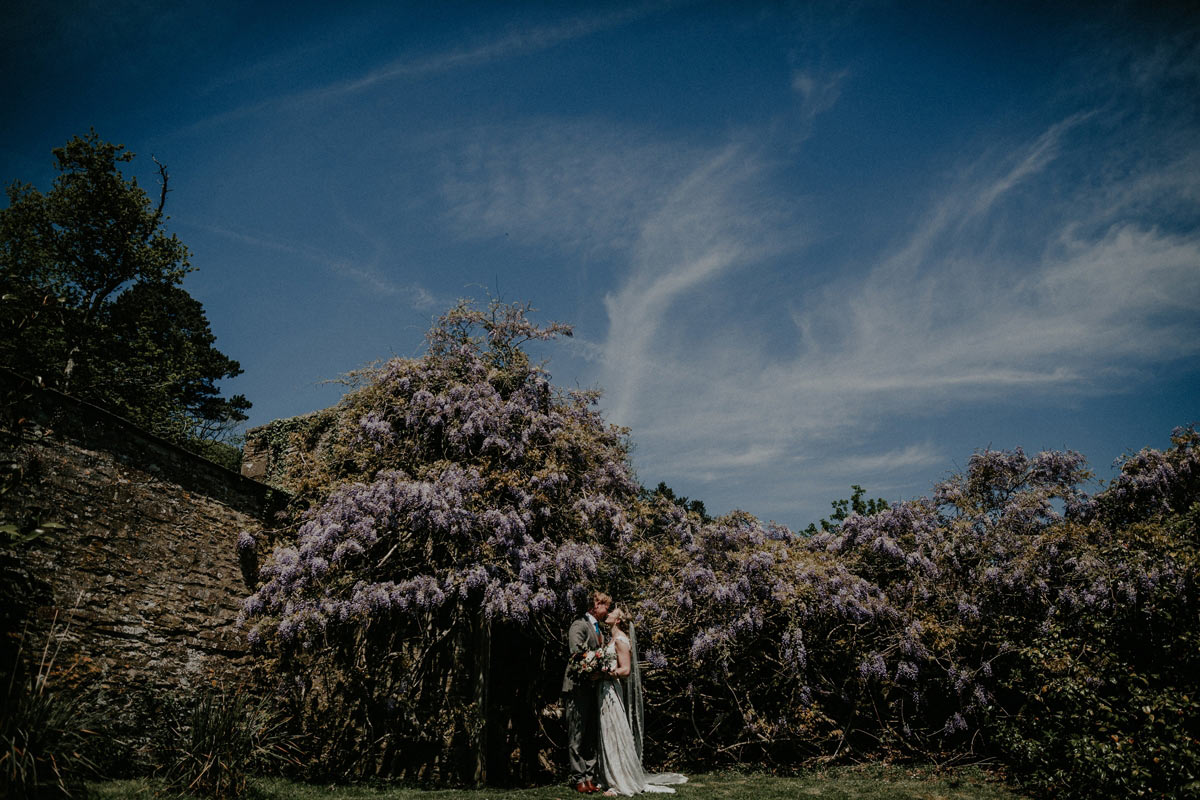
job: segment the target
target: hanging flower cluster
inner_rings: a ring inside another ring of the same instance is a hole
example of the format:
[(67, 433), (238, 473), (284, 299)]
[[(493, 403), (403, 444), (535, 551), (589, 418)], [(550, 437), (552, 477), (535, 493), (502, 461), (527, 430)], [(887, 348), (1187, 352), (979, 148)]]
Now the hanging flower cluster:
[(261, 586), (244, 601), (243, 614), (256, 641), (268, 635), (278, 643), (306, 642), (328, 633), (330, 626), (360, 626), (392, 616), (434, 611), (451, 602), (480, 610), (486, 618), (500, 617), (526, 624), (539, 617), (557, 620), (569, 614), (600, 570), (602, 548), (633, 537), (627, 509), (638, 488), (629, 470), (623, 431), (606, 425), (594, 409), (595, 393), (555, 391), (543, 369), (531, 363), (520, 345), (571, 333), (564, 325), (539, 328), (527, 320), (524, 306), (495, 304), (483, 311), (463, 303), (443, 317), (429, 335), (430, 354), (420, 359), (394, 359), (376, 370), (370, 382), (341, 401), (318, 468), (326, 470), (310, 509), (302, 515), (292, 541), (280, 544), (260, 572)]

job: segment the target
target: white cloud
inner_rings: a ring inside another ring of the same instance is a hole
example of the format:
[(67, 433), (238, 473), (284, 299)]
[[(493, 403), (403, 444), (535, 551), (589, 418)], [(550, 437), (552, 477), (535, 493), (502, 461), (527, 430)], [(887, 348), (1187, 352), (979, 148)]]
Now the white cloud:
[(778, 447), (766, 444), (755, 444), (738, 451), (713, 450), (702, 448), (680, 454), (678, 469), (674, 473), (675, 477), (706, 482), (714, 481), (742, 471), (759, 469), (778, 460), (782, 454)]
[[(906, 444), (887, 452), (840, 458), (832, 455), (866, 445), (871, 434), (905, 419), (985, 401), (1019, 405), (1036, 396), (1121, 391), (1113, 376), (1200, 353), (1200, 236), (1195, 231), (1170, 233), (1118, 213), (1151, 201), (1129, 195), (1177, 184), (1184, 199), (1196, 184), (1168, 174), (1170, 169), (1144, 166), (1106, 190), (1123, 198), (1119, 207), (1084, 202), (1069, 193), (1060, 203), (1030, 201), (1058, 184), (1055, 171), (1076, 132), (1085, 138), (1091, 115), (1073, 115), (1000, 162), (999, 171), (982, 162), (962, 172), (971, 176), (931, 206), (910, 237), (879, 257), (875, 268), (848, 273), (803, 299), (785, 284), (778, 299), (748, 308), (724, 274), (781, 268), (763, 252), (779, 253), (796, 244), (768, 226), (742, 227), (738, 199), (754, 192), (771, 192), (770, 176), (758, 170), (696, 172), (644, 222), (626, 278), (607, 301), (610, 323), (603, 379), (611, 418), (634, 429), (640, 466), (654, 479), (736, 484), (786, 505), (787, 491), (763, 486), (819, 470), (816, 484), (847, 475), (879, 485), (898, 469), (931, 466), (941, 454), (929, 445)], [(791, 304), (792, 335), (760, 338), (741, 330), (757, 317), (775, 315), (783, 304)], [(703, 315), (689, 314), (688, 306), (706, 291), (727, 292), (728, 302), (694, 302)], [(1029, 205), (1042, 217), (1021, 220)]]
[(741, 147), (731, 146), (708, 157), (666, 194), (660, 206), (641, 223), (631, 254), (630, 272), (624, 286), (604, 299), (610, 322), (606, 351), (605, 385), (609, 396), (607, 404), (614, 419), (622, 421), (634, 418), (632, 407), (644, 383), (666, 367), (655, 357), (661, 327), (668, 322), (675, 304), (719, 277), (764, 255), (763, 246), (767, 241), (755, 235), (763, 226), (746, 199), (746, 184), (753, 181), (760, 167)]
[(544, 117), (521, 125), (482, 128), (462, 133), (463, 143), (444, 164), (442, 195), (449, 208), (449, 219), (458, 234), (467, 238), (507, 236), (528, 244), (550, 248), (573, 259), (620, 258), (627, 261), (638, 242), (642, 225), (672, 202), (671, 196), (710, 154), (702, 148), (663, 140), (637, 128), (592, 120), (568, 122)]
[(493, 39), (416, 58), (401, 58), (354, 79), (329, 85), (313, 91), (310, 96), (343, 95), (367, 90), (381, 83), (397, 79), (423, 76), (482, 65), (491, 62), (536, 52), (627, 24), (664, 8), (668, 4), (658, 3), (645, 3), (624, 8), (570, 18), (553, 24), (524, 29), (515, 29)]
[[(1111, 111), (1071, 113), (1019, 147), (980, 147), (986, 154), (953, 170), (942, 193), (912, 213), (912, 233), (861, 265), (848, 265), (841, 273), (811, 272), (807, 244), (813, 233), (790, 204), (805, 201), (803, 188), (781, 185), (770, 159), (744, 139), (716, 147), (670, 141), (647, 132), (593, 120), (576, 124), (544, 119), (525, 127), (475, 132), (475, 143), (448, 170), (443, 192), (460, 235), (513, 237), (582, 260), (613, 265), (615, 277), (605, 300), (608, 336), (578, 349), (598, 370), (606, 417), (633, 430), (636, 462), (646, 482), (683, 481), (688, 494), (756, 497), (780, 514), (813, 507), (812, 495), (854, 482), (911, 493), (900, 476), (944, 463), (945, 451), (928, 442), (903, 441), (904, 422), (985, 402), (1019, 408), (1030, 401), (1120, 391), (1123, 376), (1200, 353), (1200, 235), (1193, 224), (1157, 224), (1165, 209), (1194, 219), (1200, 189), (1200, 157), (1190, 139), (1171, 129), (1140, 150), (1109, 148), (1107, 137), (1120, 128)], [(842, 76), (822, 87), (812, 75), (796, 73), (793, 88), (806, 99), (836, 96)]]
[(186, 224), (190, 226), (259, 248), (276, 251), (300, 258), (321, 266), (336, 274), (350, 278), (372, 293), (385, 296), (403, 298), (412, 309), (423, 311), (444, 307), (446, 303), (438, 299), (428, 290), (416, 283), (405, 284), (397, 283), (386, 276), (375, 262), (361, 263), (335, 256), (308, 245), (277, 241), (261, 235), (253, 235), (219, 226), (191, 223)]
[[(410, 80), (479, 66), (541, 51), (631, 23), (671, 7), (672, 2), (648, 2), (600, 12), (569, 17), (555, 23), (524, 28), (515, 25), (499, 35), (470, 44), (417, 56), (406, 55), (352, 78), (270, 97), (213, 115), (186, 127), (184, 131), (224, 123), (250, 115), (289, 106), (302, 106), (345, 98), (402, 80)], [(261, 64), (250, 67), (247, 72), (271, 70), (274, 64), (286, 63), (296, 58), (296, 52), (273, 55)], [(242, 81), (242, 76), (227, 76), (225, 83)]]
[(824, 73), (812, 70), (796, 70), (792, 73), (791, 88), (802, 98), (801, 115), (802, 132), (807, 135), (816, 117), (834, 106), (841, 95), (843, 83), (848, 79), (850, 72), (846, 70)]
[(823, 461), (819, 465), (822, 472), (848, 480), (853, 480), (863, 475), (877, 476), (945, 463), (945, 455), (931, 443), (926, 442), (880, 453), (845, 456)]

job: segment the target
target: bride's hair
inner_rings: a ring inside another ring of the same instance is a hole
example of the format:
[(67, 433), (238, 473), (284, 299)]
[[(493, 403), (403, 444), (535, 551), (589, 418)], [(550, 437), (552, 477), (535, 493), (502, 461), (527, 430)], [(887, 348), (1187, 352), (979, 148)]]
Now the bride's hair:
[(627, 623), (630, 618), (629, 614), (622, 608), (618, 607), (610, 610), (605, 620), (606, 623), (613, 627), (618, 627), (623, 631), (627, 631)]

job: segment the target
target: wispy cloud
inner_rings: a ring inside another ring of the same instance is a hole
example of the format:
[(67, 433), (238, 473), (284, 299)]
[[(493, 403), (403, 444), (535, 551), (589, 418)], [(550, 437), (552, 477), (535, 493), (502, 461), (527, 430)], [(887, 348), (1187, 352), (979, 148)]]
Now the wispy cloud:
[[(1103, 190), (1121, 203), (1081, 203), (1073, 188), (1053, 203), (1042, 199), (1062, 192), (1059, 161), (1094, 134), (1095, 113), (1070, 114), (1024, 145), (1005, 151), (995, 147), (962, 169), (916, 219), (912, 233), (862, 268), (848, 270), (819, 286), (805, 279), (807, 230), (784, 200), (767, 161), (746, 140), (717, 147), (681, 146), (624, 127), (544, 121), (525, 129), (487, 132), (448, 170), (443, 192), (460, 235), (508, 235), (576, 257), (598, 258), (618, 266), (618, 281), (605, 298), (608, 335), (581, 353), (598, 365), (607, 417), (636, 431), (638, 465), (653, 476), (712, 483), (752, 481), (821, 463), (821, 474), (884, 482), (901, 467), (929, 467), (941, 454), (926, 443), (895, 443), (882, 453), (854, 452), (888, 422), (981, 401), (1020, 403), (1034, 396), (1111, 390), (1113, 373), (1200, 352), (1200, 239), (1195, 232), (1169, 232), (1129, 217), (1139, 198), (1174, 185), (1177, 198), (1196, 185), (1177, 173), (1194, 158), (1126, 172)], [(745, 295), (739, 277), (781, 274), (770, 296)]]
[(575, 17), (553, 24), (512, 31), (490, 40), (413, 59), (399, 59), (356, 78), (328, 85), (307, 93), (307, 97), (351, 94), (363, 91), (382, 83), (398, 79), (418, 77), (478, 66), (499, 60), (530, 54), (624, 25), (659, 11), (669, 4), (659, 2), (641, 4), (625, 8)]
[(669, 192), (685, 177), (702, 154), (701, 148), (661, 141), (643, 131), (597, 120), (570, 122), (554, 119), (540, 119), (518, 126), (485, 128), (468, 132), (465, 143), (445, 163), (442, 194), (448, 206), (451, 223), (460, 235), (468, 237), (511, 234), (521, 240), (579, 258), (607, 257), (619, 252), (625, 258), (637, 240), (640, 223), (666, 203)]
[(423, 311), (433, 310), (446, 305), (425, 288), (415, 283), (403, 284), (391, 280), (374, 265), (357, 263), (351, 260), (334, 256), (319, 249), (307, 245), (278, 241), (259, 235), (254, 235), (220, 226), (192, 223), (185, 223), (185, 227), (192, 227), (258, 248), (286, 254), (322, 266), (334, 274), (351, 279), (373, 294), (401, 298), (413, 309)]
[(793, 70), (791, 81), (791, 87), (801, 101), (799, 112), (799, 136), (805, 139), (810, 133), (817, 117), (832, 108), (841, 96), (843, 85), (850, 76), (850, 71), (845, 69), (829, 72), (823, 72), (811, 69)]
[[(1092, 116), (1094, 112), (1076, 113), (1051, 126), (1031, 143), (1008, 154), (980, 160), (967, 166), (957, 186), (948, 187), (921, 217), (907, 241), (885, 257), (876, 269), (876, 277), (887, 277), (894, 280), (906, 280), (935, 257), (935, 248), (972, 235), (966, 227), (983, 219), (999, 200), (1038, 174), (1057, 157), (1064, 137), (1073, 129)], [(987, 176), (990, 171), (999, 171), (994, 177)]]
[(856, 479), (864, 475), (878, 476), (910, 470), (919, 467), (928, 467), (945, 463), (946, 454), (930, 443), (925, 442), (898, 449), (875, 453), (845, 456), (823, 461), (820, 465), (822, 472), (842, 479), (842, 483), (836, 484), (840, 487), (847, 481)]
[[(1200, 156), (1185, 124), (1148, 125), (1137, 146), (1128, 146), (1128, 108), (1070, 109), (1022, 142), (982, 141), (973, 155), (936, 166), (948, 176), (930, 197), (898, 199), (911, 232), (856, 263), (814, 264), (814, 242), (829, 233), (799, 211), (820, 202), (819, 190), (785, 185), (774, 160), (746, 130), (725, 143), (678, 141), (600, 120), (567, 123), (547, 118), (520, 128), (480, 132), (447, 169), (443, 192), (460, 235), (508, 235), (578, 260), (603, 262), (615, 275), (604, 298), (608, 334), (584, 349), (606, 393), (603, 402), (608, 419), (634, 429), (636, 463), (648, 482), (684, 480), (687, 494), (758, 497), (773, 506), (762, 513), (791, 514), (851, 481), (906, 492), (904, 475), (931, 469), (954, 456), (924, 437), (905, 441), (906, 423), (986, 404), (1016, 408), (1120, 390), (1130, 374), (1200, 355)], [(851, 88), (848, 71), (792, 72), (792, 89), (815, 118)]]
[[(879, 256), (873, 268), (848, 272), (814, 293), (799, 294), (799, 283), (779, 287), (793, 324), (791, 332), (760, 339), (739, 332), (751, 319), (779, 314), (779, 298), (748, 307), (733, 283), (712, 284), (726, 302), (690, 297), (717, 273), (781, 266), (762, 257), (763, 240), (722, 222), (740, 214), (715, 169), (681, 189), (691, 203), (663, 207), (642, 228), (642, 238), (660, 257), (634, 260), (620, 288), (607, 301), (610, 323), (603, 373), (613, 419), (636, 430), (641, 464), (655, 476), (749, 486), (761, 494), (763, 476), (802, 475), (818, 459), (822, 484), (834, 473), (886, 485), (898, 467), (929, 467), (940, 454), (926, 445), (911, 444), (879, 454), (835, 457), (866, 443), (866, 437), (897, 421), (980, 402), (1018, 404), (1062, 394), (1120, 391), (1119, 375), (1200, 354), (1200, 235), (1194, 230), (1171, 232), (1120, 212), (1152, 201), (1130, 195), (1178, 185), (1177, 199), (1193, 192), (1200, 173), (1183, 180), (1172, 174), (1191, 158), (1164, 165), (1145, 165), (1104, 190), (1122, 199), (1118, 206), (1078, 202), (1074, 187), (1056, 201), (1036, 201), (1066, 190), (1056, 171), (1064, 151), (1093, 135), (1088, 113), (1068, 117), (1022, 148), (970, 166), (945, 195), (931, 204), (911, 236)], [(766, 176), (742, 173), (763, 192), (771, 191)], [(802, 275), (802, 255), (787, 256)], [(702, 313), (689, 315), (685, 296)]]
[(785, 233), (780, 219), (786, 215), (770, 198), (758, 192), (762, 163), (743, 145), (731, 145), (707, 155), (662, 198), (661, 204), (640, 223), (631, 253), (628, 276), (620, 288), (604, 298), (610, 324), (606, 348), (605, 385), (609, 394), (607, 403), (613, 417), (624, 424), (636, 417), (633, 407), (649, 377), (673, 368), (659, 357), (663, 327), (670, 324), (682, 299), (702, 292), (729, 273), (747, 267), (795, 243), (797, 228)]
[[(465, 45), (423, 55), (402, 57), (353, 77), (273, 96), (207, 117), (189, 127), (208, 126), (287, 106), (304, 106), (353, 96), (397, 81), (417, 79), (480, 66), (539, 52), (631, 23), (678, 4), (669, 0), (645, 2), (624, 7), (570, 17), (554, 23), (522, 28), (516, 26), (497, 36)], [(282, 57), (274, 56), (270, 61), (279, 61)]]

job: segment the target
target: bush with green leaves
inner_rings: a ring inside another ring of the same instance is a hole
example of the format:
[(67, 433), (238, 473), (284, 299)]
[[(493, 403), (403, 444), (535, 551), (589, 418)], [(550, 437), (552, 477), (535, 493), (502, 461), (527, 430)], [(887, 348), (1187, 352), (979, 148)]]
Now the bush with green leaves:
[(56, 662), (66, 628), (53, 625), (41, 647), (35, 646), (26, 635), (22, 636), (15, 663), (6, 665), (0, 674), (5, 690), (0, 708), (0, 796), (18, 798), (67, 797), (82, 796), (84, 779), (95, 776), (95, 765), (89, 756), (97, 743), (98, 722), (88, 691), (72, 685), (70, 671)]
[(1080, 524), (1062, 526), (1062, 535), (1080, 543), (1060, 556), (1059, 570), (1067, 576), (1082, 570), (1096, 577), (1090, 581), (1065, 580), (1057, 601), (1035, 628), (1015, 639), (998, 694), (1004, 699), (991, 721), (998, 750), (1034, 786), (1055, 797), (1200, 797), (1200, 604), (1196, 579), (1200, 571), (1200, 437), (1193, 428), (1180, 428), (1172, 435), (1172, 447), (1165, 451), (1146, 449), (1125, 459), (1119, 476), (1084, 511)]
[(288, 733), (287, 720), (276, 713), (269, 702), (244, 693), (207, 690), (189, 702), (181, 702), (178, 697), (168, 704), (170, 718), (159, 753), (160, 772), (170, 790), (216, 800), (225, 800), (246, 796), (250, 774), (276, 771), (284, 763), (295, 762), (297, 751)]
[(1121, 476), (1093, 498), (1079, 488), (1088, 475), (1080, 455), (1060, 452), (981, 451), (970, 458), (966, 472), (939, 484), (931, 496), (862, 515), (852, 513), (824, 532), (801, 540), (741, 514), (708, 523), (664, 504), (647, 527), (653, 538), (636, 557), (648, 567), (639, 604), (648, 659), (658, 666), (646, 681), (657, 754), (702, 757), (705, 761), (768, 762), (784, 768), (811, 759), (889, 755), (938, 758), (1001, 756), (1033, 787), (1056, 797), (1170, 797), (1195, 791), (1200, 715), (1200, 597), (1199, 593), (1200, 437), (1192, 428), (1176, 430), (1169, 451), (1144, 451), (1125, 460)]

